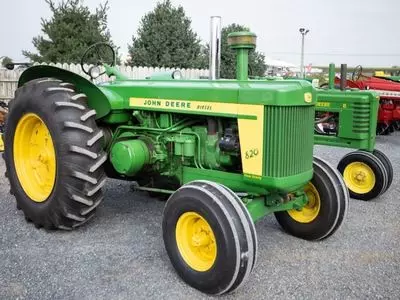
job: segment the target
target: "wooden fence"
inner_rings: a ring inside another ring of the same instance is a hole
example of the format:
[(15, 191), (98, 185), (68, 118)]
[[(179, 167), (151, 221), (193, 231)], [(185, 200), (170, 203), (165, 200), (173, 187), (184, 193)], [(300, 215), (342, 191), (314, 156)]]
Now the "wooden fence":
[[(0, 69), (0, 100), (8, 100), (14, 97), (14, 92), (17, 87), (17, 83), (20, 76), (24, 69), (6, 70), (8, 69)], [(148, 76), (155, 73), (160, 72), (172, 71), (176, 69), (168, 68), (137, 67), (123, 66), (117, 66), (117, 69), (122, 73), (130, 78), (135, 79), (143, 79)], [(179, 69), (185, 79), (198, 79), (203, 76), (208, 76), (208, 70), (202, 69)], [(80, 64), (63, 64), (60, 63), (56, 64), (48, 64), (55, 66), (71, 71), (85, 77), (86, 78), (90, 78), (82, 70)], [(97, 79), (96, 78), (96, 82), (108, 81), (111, 79), (106, 76), (107, 75), (103, 75)], [(86, 71), (89, 66), (84, 66)]]

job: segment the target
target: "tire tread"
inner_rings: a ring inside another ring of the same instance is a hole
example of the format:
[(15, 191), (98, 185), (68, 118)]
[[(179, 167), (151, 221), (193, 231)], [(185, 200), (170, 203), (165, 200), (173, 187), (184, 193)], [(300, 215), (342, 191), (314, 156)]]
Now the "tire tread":
[[(16, 188), (18, 180), (12, 168), (12, 154), (7, 148), (3, 154), (10, 183), (10, 193), (16, 195), (17, 205), (23, 212), (27, 220), (32, 221), (36, 227), (70, 230), (80, 227), (94, 217), (96, 208), (101, 204), (104, 197), (102, 189), (106, 182), (106, 178), (103, 166), (107, 159), (107, 155), (99, 142), (102, 136), (102, 131), (98, 128), (94, 117), (96, 112), (88, 107), (86, 102), (87, 96), (82, 93), (77, 93), (73, 84), (49, 77), (37, 79), (27, 82), (16, 90), (14, 99), (10, 100), (8, 119), (14, 114), (19, 114), (20, 107), (27, 101), (35, 101), (40, 98), (49, 110), (54, 109), (46, 114), (53, 114), (54, 119), (60, 126), (53, 125), (60, 135), (67, 148), (63, 159), (60, 163), (64, 169), (61, 186), (55, 187), (61, 193), (51, 199), (51, 209), (46, 210), (45, 215), (37, 215), (38, 211), (27, 206), (22, 200), (20, 188)], [(13, 126), (5, 122), (6, 136), (13, 130)], [(76, 140), (77, 134), (81, 136), (80, 140), (73, 142), (69, 142), (72, 138)], [(13, 172), (14, 179), (9, 175)], [(77, 159), (79, 164), (75, 163)]]

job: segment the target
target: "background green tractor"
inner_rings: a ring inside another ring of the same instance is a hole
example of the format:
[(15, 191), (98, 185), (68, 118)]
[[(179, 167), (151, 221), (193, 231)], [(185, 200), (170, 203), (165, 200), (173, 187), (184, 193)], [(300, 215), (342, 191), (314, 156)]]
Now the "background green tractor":
[(335, 74), (335, 64), (329, 64), (329, 83), (323, 88), (316, 89), (316, 96), (317, 100), (316, 113), (315, 144), (349, 148), (354, 148), (358, 150), (350, 152), (341, 159), (337, 167), (343, 176), (352, 198), (364, 200), (371, 200), (387, 191), (393, 181), (393, 167), (388, 157), (381, 151), (375, 148), (377, 123), (379, 103), (379, 96), (376, 92), (354, 89), (346, 89), (345, 81), (347, 70), (346, 65), (341, 64), (341, 82), (339, 87), (335, 88), (334, 84)]
[[(238, 52), (238, 80), (218, 80), (218, 59), (211, 59), (211, 80), (144, 79), (132, 80), (120, 74), (114, 66), (116, 53), (110, 46), (100, 43), (90, 47), (83, 57), (82, 66), (88, 58), (98, 58), (95, 66), (83, 70), (93, 78), (99, 76), (103, 69), (109, 76), (115, 77), (113, 81), (96, 84), (74, 73), (51, 66), (31, 66), (21, 75), (15, 97), (10, 103), (6, 123), (4, 156), (11, 192), (15, 197), (18, 209), (22, 210), (26, 219), (39, 228), (71, 230), (89, 222), (103, 198), (103, 188), (108, 177), (137, 182), (137, 189), (170, 195), (163, 211), (162, 229), (165, 247), (172, 264), (183, 280), (196, 289), (209, 294), (223, 294), (239, 288), (248, 278), (256, 263), (258, 245), (254, 222), (273, 212), (278, 222), (287, 233), (306, 240), (323, 240), (334, 234), (343, 222), (348, 208), (349, 195), (340, 173), (323, 160), (313, 156), (315, 103), (312, 86), (307, 82), (298, 80), (271, 82), (257, 80), (249, 81), (247, 77), (247, 51), (256, 45), (256, 36), (250, 33), (237, 33), (230, 36), (229, 42)], [(219, 18), (212, 18), (212, 30), (211, 57), (218, 58), (220, 43)]]

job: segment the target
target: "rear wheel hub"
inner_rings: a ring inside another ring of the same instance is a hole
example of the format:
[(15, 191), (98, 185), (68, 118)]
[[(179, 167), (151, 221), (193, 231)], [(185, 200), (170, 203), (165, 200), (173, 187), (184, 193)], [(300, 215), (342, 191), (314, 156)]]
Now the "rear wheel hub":
[(39, 202), (44, 202), (50, 195), (54, 186), (56, 175), (56, 156), (52, 138), (48, 129), (43, 120), (37, 115), (33, 113), (28, 113), (22, 117), (19, 121), (15, 131), (14, 142), (14, 159), (16, 172), (20, 183), (24, 191), (32, 201)]

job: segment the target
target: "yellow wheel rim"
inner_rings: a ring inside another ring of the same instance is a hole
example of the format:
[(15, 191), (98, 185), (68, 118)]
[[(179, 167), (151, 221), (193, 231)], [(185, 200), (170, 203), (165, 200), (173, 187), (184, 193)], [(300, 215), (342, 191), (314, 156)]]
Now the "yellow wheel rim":
[(358, 194), (364, 194), (370, 192), (374, 187), (376, 182), (376, 178), (373, 170), (366, 164), (362, 162), (353, 162), (346, 166), (343, 175), (346, 184), (349, 189)]
[(214, 234), (212, 228), (204, 218), (195, 212), (185, 212), (178, 220), (176, 227), (176, 238), (178, 249), (185, 262), (193, 269), (197, 271), (202, 272), (209, 270), (213, 265), (217, 256), (217, 247)]
[(0, 134), (0, 152), (4, 151), (4, 143), (2, 134)]
[(28, 113), (21, 118), (17, 125), (14, 138), (13, 150), (15, 168), (20, 184), (27, 195), (32, 201), (39, 202), (44, 202), (50, 195), (54, 186), (56, 174), (56, 157), (52, 139), (49, 130), (41, 118), (34, 113)]
[(318, 215), (320, 210), (321, 205), (321, 201), (319, 193), (315, 186), (310, 182), (307, 185), (304, 190), (307, 196), (308, 200), (307, 204), (303, 208), (299, 210), (294, 209), (287, 211), (291, 218), (298, 222), (303, 223), (309, 223), (313, 221)]

